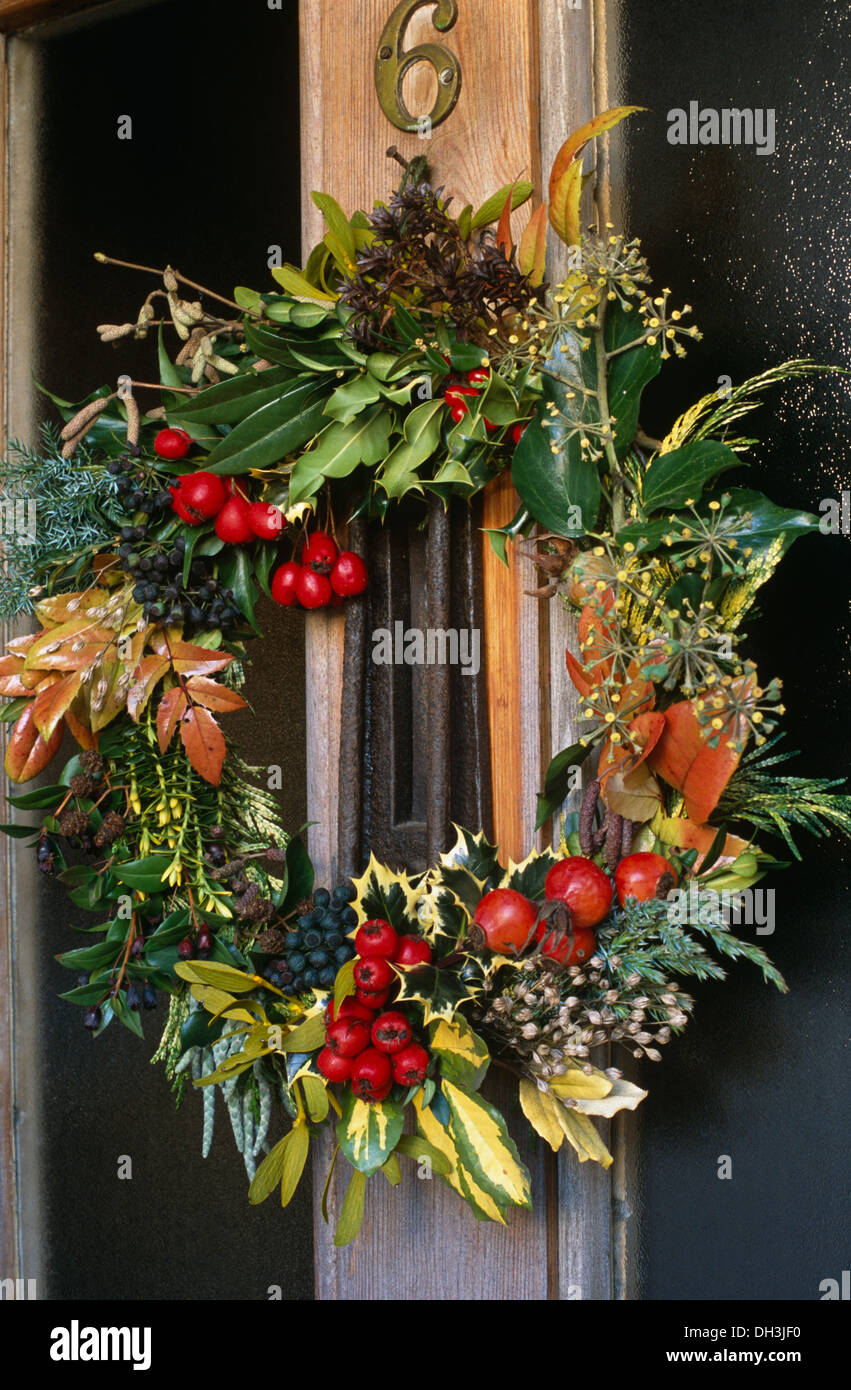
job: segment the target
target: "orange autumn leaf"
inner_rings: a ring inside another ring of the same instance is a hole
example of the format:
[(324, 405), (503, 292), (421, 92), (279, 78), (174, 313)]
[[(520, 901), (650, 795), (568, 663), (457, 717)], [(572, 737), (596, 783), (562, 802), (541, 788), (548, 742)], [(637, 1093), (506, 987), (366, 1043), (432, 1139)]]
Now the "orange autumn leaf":
[(170, 669), (167, 658), (157, 655), (143, 657), (133, 671), (134, 683), (128, 691), (127, 700), (127, 711), (131, 718), (137, 723), (152, 694), (154, 688)]
[(585, 146), (591, 139), (612, 128), (628, 115), (645, 108), (637, 106), (624, 106), (607, 109), (584, 124), (570, 135), (557, 153), (550, 175), (549, 189), (551, 205), (550, 222), (559, 237), (568, 244), (576, 244), (580, 237), (579, 207), (582, 188), (582, 162), (580, 157)]
[(547, 207), (545, 202), (533, 214), (522, 235), (518, 246), (517, 263), (522, 273), (527, 276), (533, 286), (538, 286), (543, 282), (546, 265)]
[(23, 657), (9, 655), (0, 659), (0, 694), (12, 697), (19, 697), (28, 695), (29, 691), (19, 677), (24, 668), (24, 662)]
[(98, 745), (97, 735), (79, 719), (72, 707), (66, 711), (64, 718), (69, 731), (75, 739), (80, 747), (84, 749), (96, 749)]
[[(658, 836), (664, 843), (681, 850), (697, 849), (698, 856), (690, 872), (697, 874), (707, 853), (713, 844), (718, 833), (717, 827), (697, 824), (685, 817), (671, 817), (664, 819), (658, 829)], [(721, 853), (715, 861), (712, 867), (717, 868), (728, 865), (740, 855), (750, 848), (751, 842), (734, 835), (727, 835)]]
[(670, 706), (665, 712), (665, 728), (648, 760), (653, 769), (670, 785), (684, 794), (687, 817), (700, 825), (707, 821), (740, 760), (740, 751), (729, 748), (723, 740), (716, 749), (708, 746), (691, 700)]
[(162, 754), (166, 752), (174, 733), (177, 724), (187, 709), (188, 703), (184, 690), (180, 686), (175, 686), (164, 694), (161, 699), (157, 710), (156, 721), (159, 747)]
[(565, 654), (567, 670), (574, 685), (581, 695), (587, 698), (591, 694), (593, 686), (584, 669), (568, 649)]
[(513, 242), (511, 237), (510, 222), (514, 193), (517, 180), (508, 189), (508, 195), (498, 222), (496, 237), (497, 246), (502, 250), (507, 260), (513, 249)]
[(601, 752), (598, 767), (598, 776), (604, 789), (607, 780), (615, 770), (619, 770), (626, 777), (642, 764), (656, 745), (665, 727), (665, 716), (658, 712), (646, 712), (637, 716), (629, 725), (629, 731), (633, 740), (633, 747), (625, 742), (614, 744), (608, 739)]
[(49, 740), (57, 727), (64, 718), (72, 702), (80, 690), (81, 680), (79, 672), (72, 672), (49, 684), (45, 681), (37, 694), (33, 703), (34, 721), (39, 732), (45, 740)]
[(215, 719), (207, 710), (196, 706), (190, 707), (180, 725), (181, 739), (191, 764), (201, 777), (213, 785), (219, 785), (226, 749), (225, 739)]
[(58, 724), (49, 740), (45, 740), (37, 729), (34, 718), (34, 702), (31, 702), (21, 714), (13, 727), (6, 750), (5, 771), (12, 782), (26, 782), (38, 775), (47, 765), (58, 751), (63, 738), (64, 726), (62, 722)]
[(247, 707), (247, 703), (239, 693), (209, 678), (202, 676), (195, 676), (186, 681), (186, 687), (194, 701), (212, 711), (225, 712)]

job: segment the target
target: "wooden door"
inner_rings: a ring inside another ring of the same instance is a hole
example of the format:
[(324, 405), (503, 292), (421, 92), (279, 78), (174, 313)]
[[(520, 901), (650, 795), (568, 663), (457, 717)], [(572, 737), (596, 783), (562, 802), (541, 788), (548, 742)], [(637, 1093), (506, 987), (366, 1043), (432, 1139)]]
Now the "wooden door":
[[(372, 73), (382, 32), (393, 10), (392, 0), (301, 0), (301, 33), (303, 229), (305, 253), (322, 236), (322, 221), (309, 193), (331, 191), (348, 213), (386, 195), (397, 181), (386, 151), (393, 144), (405, 160), (426, 153), (436, 182), (461, 204), (480, 202), (497, 188), (523, 175), (539, 186), (565, 134), (594, 113), (592, 5), (558, 0), (459, 0), (457, 21), (447, 34), (435, 34), (433, 5), (413, 5), (404, 48), (437, 40), (455, 55), (461, 66), (461, 96), (448, 119), (421, 134), (405, 134), (388, 121), (377, 99)], [(622, 1150), (612, 1173), (582, 1171), (568, 1159), (554, 1159), (524, 1126), (514, 1135), (533, 1176), (534, 1212), (517, 1215), (507, 1230), (467, 1220), (444, 1185), (410, 1180), (399, 1189), (371, 1191), (363, 1232), (352, 1250), (337, 1251), (331, 1241), (344, 1188), (335, 1177), (330, 1188), (328, 1226), (318, 1212), (325, 1167), (315, 1165), (316, 1290), (318, 1299), (484, 1299), (606, 1299), (624, 1294), (622, 1223), (613, 1221), (613, 1209), (624, 1211)], [(484, 537), (471, 533), (474, 562), (482, 580), (489, 786), (493, 833), (503, 852), (521, 860), (534, 845), (535, 796), (552, 753), (570, 742), (574, 710), (563, 664), (569, 623), (562, 611), (549, 612), (523, 591), (533, 587), (531, 566), (518, 555), (508, 571), (494, 558)], [(320, 882), (363, 866), (350, 860), (353, 838), (339, 835), (351, 797), (350, 643), (340, 614), (310, 616), (307, 642), (308, 682), (329, 696), (307, 714), (310, 847)], [(410, 71), (404, 89), (406, 105), (414, 116), (431, 110), (438, 83), (433, 69), (422, 63)], [(508, 477), (487, 488), (481, 526), (503, 525), (517, 509)], [(494, 1092), (512, 1122), (518, 1107), (495, 1081)], [(448, 848), (429, 835), (431, 850)], [(417, 1250), (415, 1263), (399, 1252)], [(518, 215), (517, 234), (529, 209)]]

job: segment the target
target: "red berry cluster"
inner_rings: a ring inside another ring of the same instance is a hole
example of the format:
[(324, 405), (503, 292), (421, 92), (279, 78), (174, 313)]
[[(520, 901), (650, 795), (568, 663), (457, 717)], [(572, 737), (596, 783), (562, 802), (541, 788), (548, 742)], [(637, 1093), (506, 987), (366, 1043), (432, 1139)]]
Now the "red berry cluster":
[[(468, 398), (478, 397), (481, 388), (486, 387), (491, 374), (489, 368), (479, 367), (467, 372), (464, 381), (450, 380), (444, 390), (444, 399), (450, 411), (450, 415), (454, 423), (459, 423), (469, 411)], [(511, 438), (514, 444), (518, 444), (528, 422), (519, 422), (512, 427)], [(490, 434), (500, 427), (484, 416), (485, 427)]]
[(349, 1082), (355, 1097), (373, 1103), (385, 1100), (394, 1083), (407, 1087), (421, 1084), (425, 1079), (430, 1059), (428, 1050), (414, 1039), (410, 1021), (400, 1009), (386, 1009), (395, 979), (391, 961), (398, 966), (413, 966), (431, 961), (431, 951), (422, 938), (398, 935), (390, 923), (377, 919), (365, 922), (354, 937), (358, 958), (354, 968), (356, 993), (342, 1002), (337, 1013), (331, 1001), (326, 1008), (326, 1042), (316, 1061), (320, 1073), (332, 1082)]
[(283, 606), (299, 605), (308, 610), (339, 605), (344, 598), (356, 596), (365, 590), (368, 576), (364, 561), (354, 552), (346, 551), (340, 552), (333, 538), (324, 532), (318, 530), (306, 538), (299, 562), (294, 559), (280, 566), (272, 577), (270, 591), (274, 600)]
[[(204, 469), (178, 477), (176, 484), (171, 487), (173, 509), (185, 524), (197, 526), (215, 517), (215, 533), (228, 544), (242, 544), (256, 540), (276, 540), (287, 526), (283, 511), (277, 506), (259, 501), (249, 501), (234, 478), (225, 478)], [(158, 456), (172, 460), (183, 458), (191, 447), (192, 439), (184, 430), (170, 428), (162, 431), (155, 438), (154, 449)]]

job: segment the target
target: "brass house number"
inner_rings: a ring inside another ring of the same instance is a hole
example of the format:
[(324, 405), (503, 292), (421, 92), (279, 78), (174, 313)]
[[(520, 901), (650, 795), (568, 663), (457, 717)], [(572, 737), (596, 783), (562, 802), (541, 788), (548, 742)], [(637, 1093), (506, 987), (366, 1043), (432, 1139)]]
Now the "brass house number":
[[(395, 8), (381, 36), (375, 62), (375, 81), (381, 109), (394, 126), (406, 132), (419, 133), (440, 123), (450, 114), (457, 102), (461, 88), (461, 68), (457, 57), (441, 44), (427, 42), (405, 51), (404, 44), (406, 30), (415, 13), (427, 4), (434, 6), (433, 24), (438, 31), (445, 32), (455, 24), (459, 12), (456, 0), (403, 0)], [(402, 88), (405, 75), (412, 66), (420, 62), (427, 62), (434, 68), (438, 84), (438, 95), (429, 116), (413, 116), (405, 105)]]

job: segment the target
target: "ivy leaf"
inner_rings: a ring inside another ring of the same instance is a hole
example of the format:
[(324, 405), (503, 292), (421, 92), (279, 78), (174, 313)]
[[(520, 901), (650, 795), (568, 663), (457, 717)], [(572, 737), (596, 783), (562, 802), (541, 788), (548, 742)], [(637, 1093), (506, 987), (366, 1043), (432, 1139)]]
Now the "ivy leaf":
[(215, 719), (206, 709), (190, 706), (180, 725), (181, 739), (191, 765), (205, 781), (218, 786), (226, 751), (225, 739)]
[(704, 440), (682, 446), (678, 449), (653, 457), (642, 481), (642, 505), (647, 513), (664, 508), (674, 510), (684, 507), (688, 498), (698, 500), (706, 483), (728, 469), (742, 465), (742, 460), (731, 448), (717, 441)]
[(594, 528), (600, 505), (601, 490), (597, 464), (582, 456), (579, 431), (567, 435), (561, 439), (558, 430), (545, 429), (543, 423), (547, 405), (553, 403), (570, 417), (566, 385), (545, 373), (542, 378), (544, 402), (526, 428), (514, 452), (512, 463), (512, 481), (527, 509), (543, 527), (559, 536), (576, 537)]

